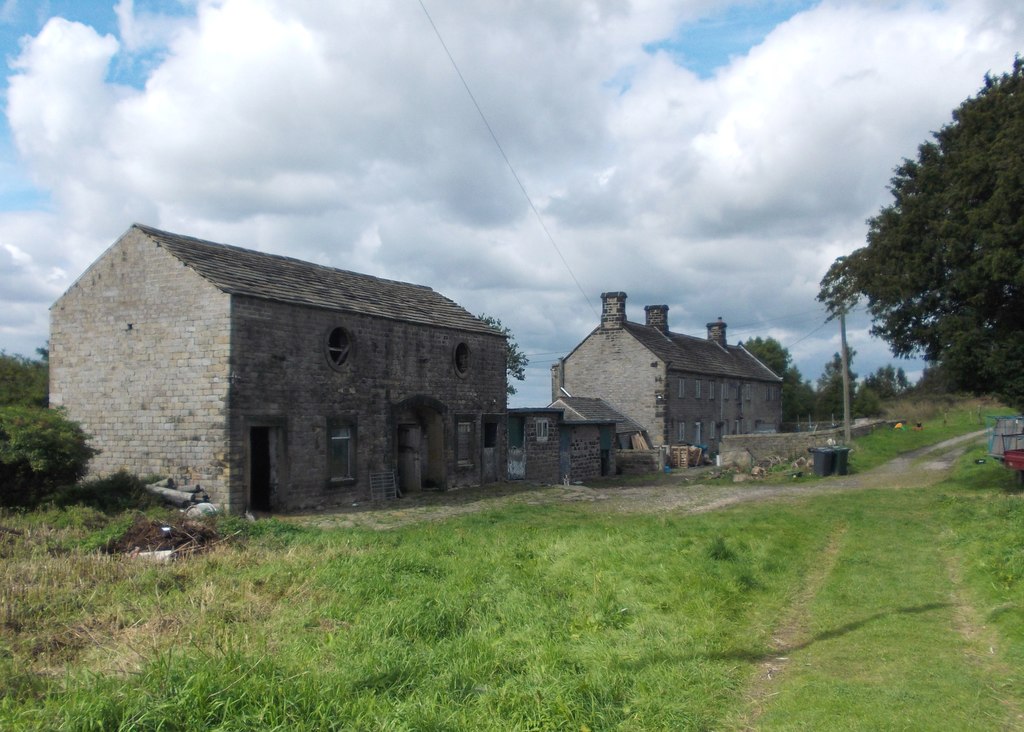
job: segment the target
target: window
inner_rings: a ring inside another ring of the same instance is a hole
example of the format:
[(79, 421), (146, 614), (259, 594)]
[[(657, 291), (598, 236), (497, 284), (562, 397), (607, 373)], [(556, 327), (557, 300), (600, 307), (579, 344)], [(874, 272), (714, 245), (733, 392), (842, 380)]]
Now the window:
[(341, 327), (335, 327), (328, 333), (325, 344), (325, 354), (330, 365), (335, 368), (340, 368), (348, 359), (350, 355), (352, 346), (352, 340), (347, 330)]
[(678, 388), (677, 397), (681, 398), (685, 397), (685, 378), (679, 378), (678, 384)]
[(470, 367), (470, 350), (468, 346), (465, 342), (460, 342), (455, 347), (453, 354), (453, 365), (456, 372), (460, 377), (466, 376)]
[(734, 434), (742, 434), (741, 429), (742, 431), (742, 422), (740, 419), (736, 419), (734, 425)]
[(701, 398), (701, 389), (702, 381), (699, 379), (694, 379), (694, 398)]
[(693, 442), (696, 444), (701, 444), (702, 440), (702, 422), (694, 422), (694, 435)]
[(708, 423), (708, 440), (715, 440), (715, 431), (716, 423), (712, 421)]
[(456, 448), (458, 465), (464, 467), (469, 467), (474, 465), (475, 430), (475, 421), (468, 419), (459, 419), (457, 422), (457, 443)]
[(350, 482), (355, 480), (355, 467), (354, 463), (355, 449), (355, 426), (349, 423), (333, 421), (328, 426), (328, 462), (329, 478), (332, 483)]
[(549, 420), (545, 418), (540, 418), (535, 421), (536, 437), (536, 442), (546, 442), (549, 437)]
[(709, 400), (714, 400), (715, 396), (715, 382), (709, 380), (708, 385), (708, 396)]
[(744, 400), (749, 401), (751, 400), (751, 392), (752, 394), (751, 384), (748, 383), (743, 385)]
[(686, 433), (685, 422), (679, 421), (677, 424), (677, 442), (682, 443), (686, 441)]

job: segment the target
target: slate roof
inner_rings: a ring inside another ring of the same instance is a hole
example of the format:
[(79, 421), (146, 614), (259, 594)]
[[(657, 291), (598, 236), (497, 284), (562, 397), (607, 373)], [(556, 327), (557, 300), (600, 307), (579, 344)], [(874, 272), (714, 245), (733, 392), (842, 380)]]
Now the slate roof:
[(627, 321), (622, 326), (656, 356), (669, 364), (669, 369), (719, 376), (774, 381), (781, 381), (781, 377), (773, 372), (741, 346), (730, 345), (722, 346), (712, 340), (670, 332), (666, 334), (658, 328)]
[(558, 408), (562, 406), (565, 422), (587, 422), (616, 423), (616, 432), (642, 432), (644, 428), (633, 420), (617, 411), (602, 399), (590, 397), (567, 397), (563, 396), (553, 402), (550, 406)]
[(223, 292), (234, 295), (243, 295), (285, 303), (356, 313), (390, 319), (497, 335), (501, 334), (451, 300), (427, 287), (324, 266), (288, 257), (275, 255), (171, 233), (135, 223), (132, 228), (142, 233)]

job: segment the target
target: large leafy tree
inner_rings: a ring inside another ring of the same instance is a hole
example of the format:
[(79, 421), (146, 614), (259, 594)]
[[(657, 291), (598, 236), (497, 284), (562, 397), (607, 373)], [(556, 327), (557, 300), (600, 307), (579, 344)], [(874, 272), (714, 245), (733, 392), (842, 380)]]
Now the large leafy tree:
[(896, 168), (890, 187), (894, 201), (870, 220), (866, 246), (836, 260), (821, 283), (819, 298), (836, 314), (863, 295), (873, 319), (873, 332), (887, 341), (896, 356), (922, 355), (932, 364), (940, 365), (953, 387), (981, 393), (997, 393), (1014, 406), (1024, 407), (1024, 86), (1024, 59), (1016, 58), (1011, 72), (996, 77), (986, 76), (983, 89), (953, 112), (952, 121), (919, 147), (917, 160), (906, 160)]
[(805, 381), (799, 370), (792, 362), (792, 357), (788, 350), (775, 339), (770, 337), (764, 338), (756, 337), (746, 341), (742, 346), (783, 379), (782, 400), (783, 412), (782, 419), (784, 423), (796, 423), (813, 412), (815, 397), (814, 390), (809, 382)]
[(510, 379), (521, 381), (525, 380), (525, 369), (529, 362), (528, 357), (522, 352), (511, 331), (508, 327), (503, 325), (500, 319), (486, 314), (480, 314), (479, 318), (492, 328), (505, 335), (507, 340), (506, 363), (506, 392), (510, 396), (516, 393), (515, 387), (511, 384)]

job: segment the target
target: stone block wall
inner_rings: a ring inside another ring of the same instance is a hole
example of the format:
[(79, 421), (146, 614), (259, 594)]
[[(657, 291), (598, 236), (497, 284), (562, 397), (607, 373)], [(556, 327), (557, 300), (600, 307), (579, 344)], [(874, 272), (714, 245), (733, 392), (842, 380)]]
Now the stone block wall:
[[(835, 444), (843, 441), (843, 429), (834, 429), (809, 432), (766, 434), (731, 435), (723, 438), (720, 450), (720, 462), (723, 467), (749, 468), (753, 462), (776, 455), (790, 461), (800, 457), (809, 457), (808, 448), (828, 446), (830, 440)], [(880, 423), (872, 423), (857, 426), (851, 430), (852, 437), (857, 437), (869, 434)]]
[(219, 503), (227, 498), (226, 420), (230, 353), (229, 298), (139, 232), (133, 232), (116, 242), (51, 308), (50, 359), (50, 403), (63, 409), (91, 435), (90, 444), (101, 452), (90, 464), (90, 475), (100, 476), (123, 470), (139, 475), (166, 475), (185, 485), (199, 484)]
[[(570, 481), (584, 481), (594, 478), (601, 477), (601, 460), (600, 429), (599, 425), (563, 425), (562, 429), (571, 429), (570, 448)], [(615, 451), (611, 449), (609, 459), (609, 475), (615, 475)]]
[(662, 467), (661, 450), (656, 449), (650, 450), (621, 450), (616, 453), (616, 473), (625, 475), (650, 473), (660, 471)]
[[(684, 443), (708, 445), (712, 453), (718, 452), (722, 436), (753, 433), (760, 428), (769, 427), (777, 430), (781, 421), (781, 385), (776, 383), (716, 378), (689, 372), (672, 372), (669, 377), (667, 421), (670, 444), (680, 444), (678, 426), (680, 421), (685, 424)], [(700, 422), (702, 427), (699, 441), (696, 435), (695, 422)], [(680, 397), (679, 380), (684, 379), (684, 395)], [(697, 380), (701, 383), (700, 397), (695, 395)]]
[[(369, 498), (369, 474), (393, 470), (397, 460), (395, 406), (417, 398), (442, 410), (446, 485), (440, 487), (450, 489), (482, 483), (481, 443), (486, 415), (503, 431), (505, 420), (492, 418), (505, 412), (505, 340), (499, 336), (412, 324), (403, 321), (303, 307), (236, 295), (233, 306), (232, 471), (245, 475), (248, 426), (283, 420), (288, 476), (275, 500), (275, 508), (290, 509), (335, 505)], [(328, 486), (327, 429), (331, 420), (344, 420), (355, 428), (357, 466), (355, 482), (346, 485)], [(340, 326), (348, 335), (350, 352), (343, 365), (332, 365), (327, 358), (326, 344), (329, 333)], [(456, 420), (473, 422), (476, 454), (469, 459), (456, 459)], [(456, 347), (462, 342), (469, 348), (468, 369), (461, 375), (453, 362)], [(245, 500), (246, 481), (232, 481), (232, 503)], [(504, 432), (498, 434), (497, 445), (505, 445)], [(496, 462), (503, 466), (506, 459), (501, 451)]]
[[(565, 427), (556, 413), (541, 415), (530, 415), (525, 417), (524, 428), (524, 442), (526, 466), (525, 480), (543, 483), (556, 484), (561, 482), (560, 465), (560, 450), (561, 430)], [(546, 421), (548, 425), (548, 434), (546, 438), (539, 436), (538, 422)]]
[[(664, 377), (665, 365), (624, 329), (599, 329), (590, 334), (562, 363), (565, 389), (572, 395), (599, 396), (616, 410), (645, 426), (656, 445), (663, 444), (665, 431), (664, 400), (659, 401), (656, 395), (663, 394), (666, 387)], [(559, 395), (555, 393), (551, 400), (557, 399)]]

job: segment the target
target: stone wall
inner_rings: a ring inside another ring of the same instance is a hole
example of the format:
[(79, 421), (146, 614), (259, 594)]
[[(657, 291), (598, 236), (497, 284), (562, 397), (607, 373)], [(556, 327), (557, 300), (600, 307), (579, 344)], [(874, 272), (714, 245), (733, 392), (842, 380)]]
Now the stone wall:
[[(719, 452), (722, 436), (752, 433), (763, 427), (778, 429), (781, 422), (781, 383), (717, 378), (694, 372), (672, 371), (668, 378), (666, 424), (669, 444), (706, 444), (712, 453)], [(680, 440), (679, 431), (680, 421), (685, 425), (684, 437)], [(701, 423), (701, 434), (697, 435), (696, 422)], [(700, 383), (700, 394), (697, 396), (697, 383)], [(684, 382), (680, 392), (680, 380)]]
[[(570, 450), (570, 481), (584, 481), (594, 478), (601, 477), (601, 444), (600, 435), (601, 429), (599, 425), (563, 425), (562, 429), (571, 429)], [(611, 448), (609, 456), (608, 475), (614, 475), (616, 470), (615, 455), (615, 450)], [(613, 430), (614, 425), (608, 427)]]
[[(530, 415), (525, 417), (525, 428), (526, 480), (542, 483), (556, 484), (561, 482), (560, 457), (560, 430), (564, 427), (558, 414)], [(548, 425), (548, 434), (546, 439), (538, 439), (538, 421), (546, 421)]]
[(139, 232), (132, 232), (113, 245), (51, 308), (50, 359), (50, 403), (81, 424), (93, 447), (101, 451), (90, 464), (90, 475), (106, 475), (122, 469), (136, 475), (167, 475), (183, 485), (199, 484), (218, 502), (226, 501), (228, 484), (225, 424), (229, 383), (229, 298)]
[(599, 396), (616, 410), (645, 426), (655, 444), (662, 444), (664, 433), (664, 400), (659, 402), (655, 395), (664, 391), (664, 364), (624, 329), (598, 329), (586, 338), (563, 362), (565, 388), (572, 395)]
[[(232, 467), (245, 472), (247, 427), (284, 419), (289, 478), (274, 506), (288, 509), (330, 505), (369, 498), (369, 474), (393, 470), (396, 463), (396, 408), (406, 404), (403, 420), (416, 418), (417, 412), (437, 420), (443, 431), (443, 448), (436, 446), (436, 457), (444, 461), (444, 471), (433, 465), (435, 475), (444, 475), (445, 490), (483, 483), (481, 446), (485, 416), (505, 414), (505, 340), (499, 337), (272, 302), (249, 297), (236, 297), (233, 308)], [(327, 429), (331, 421), (345, 422), (355, 430), (357, 467), (354, 483), (327, 485)], [(350, 354), (341, 366), (332, 365), (325, 354), (328, 334), (339, 326), (348, 333)], [(474, 454), (456, 456), (456, 422), (472, 422)], [(468, 370), (461, 375), (454, 365), (454, 350), (460, 342), (469, 348)], [(499, 422), (497, 445), (505, 445), (503, 417)], [(233, 491), (245, 492), (245, 481), (232, 482)], [(496, 459), (503, 467), (505, 460), (503, 450)]]
[[(843, 439), (843, 428), (810, 432), (763, 434), (731, 435), (722, 439), (720, 451), (720, 464), (725, 467), (749, 468), (755, 461), (774, 456), (782, 457), (787, 460), (794, 460), (799, 457), (808, 457), (808, 448), (826, 446), (830, 440), (834, 443), (841, 443)], [(869, 434), (882, 422), (875, 422), (854, 427), (851, 431), (852, 436), (857, 437)]]
[(619, 450), (616, 455), (616, 473), (626, 475), (657, 472), (662, 469), (661, 449), (651, 450)]

